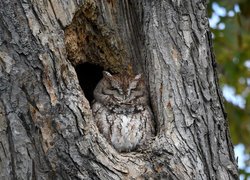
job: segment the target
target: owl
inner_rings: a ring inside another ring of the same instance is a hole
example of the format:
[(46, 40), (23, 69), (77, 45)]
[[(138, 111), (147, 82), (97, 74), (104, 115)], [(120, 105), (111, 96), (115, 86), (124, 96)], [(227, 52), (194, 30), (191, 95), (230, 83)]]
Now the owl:
[(92, 109), (95, 121), (98, 128), (100, 132), (115, 149), (119, 152), (129, 152), (135, 150), (139, 147), (144, 147), (150, 138), (151, 139), (155, 132), (154, 126), (153, 115), (151, 110), (149, 106), (149, 99), (147, 90), (141, 74), (134, 76), (127, 76), (123, 74), (113, 75), (106, 71), (103, 72), (103, 77), (97, 85), (94, 91), (94, 102), (92, 105)]

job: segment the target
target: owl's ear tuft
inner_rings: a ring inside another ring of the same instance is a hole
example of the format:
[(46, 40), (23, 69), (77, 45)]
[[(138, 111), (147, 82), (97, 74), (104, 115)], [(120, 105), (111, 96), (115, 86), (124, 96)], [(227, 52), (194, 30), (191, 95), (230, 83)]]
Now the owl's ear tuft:
[(107, 78), (111, 78), (112, 76), (109, 72), (105, 71), (103, 71), (103, 77)]
[(134, 79), (137, 80), (141, 79), (142, 75), (143, 74), (139, 74), (137, 75), (136, 75)]

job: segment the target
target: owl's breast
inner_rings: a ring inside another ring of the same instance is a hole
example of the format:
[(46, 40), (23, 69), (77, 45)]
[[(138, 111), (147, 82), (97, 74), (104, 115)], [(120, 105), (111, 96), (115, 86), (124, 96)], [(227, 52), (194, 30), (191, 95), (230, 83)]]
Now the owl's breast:
[(150, 121), (152, 121), (152, 118), (150, 113), (146, 111), (142, 112), (144, 113), (126, 114), (114, 114), (111, 116), (109, 116), (109, 121), (112, 122), (110, 137), (111, 142), (115, 148), (121, 151), (129, 151), (135, 149), (137, 145), (141, 143), (147, 135), (146, 133), (149, 131), (145, 130), (148, 128)]
[(153, 120), (151, 109), (146, 107), (140, 110), (135, 110), (139, 107), (134, 106), (126, 107), (119, 106), (111, 108), (109, 107), (104, 107), (101, 103), (96, 103), (92, 107), (96, 122), (99, 130), (105, 137), (114, 147), (116, 149), (120, 152), (128, 152), (136, 149), (139, 144), (143, 144), (148, 138), (152, 136), (153, 132), (152, 131), (153, 124), (152, 123), (152, 118)]
[(112, 112), (110, 113), (125, 114), (134, 114), (144, 110), (146, 109), (141, 105), (127, 104), (116, 104), (118, 105), (113, 105), (106, 107)]

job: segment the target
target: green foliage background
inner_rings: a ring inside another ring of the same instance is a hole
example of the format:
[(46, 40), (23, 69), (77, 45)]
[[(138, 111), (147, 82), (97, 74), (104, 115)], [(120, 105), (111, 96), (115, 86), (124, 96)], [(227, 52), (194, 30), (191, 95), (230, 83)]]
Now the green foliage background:
[[(219, 77), (222, 88), (228, 86), (235, 91), (235, 97), (241, 97), (244, 106), (240, 106), (236, 103), (229, 100), (225, 101), (225, 104), (229, 122), (231, 135), (234, 145), (240, 144), (244, 144), (245, 148), (245, 154), (250, 154), (250, 0), (210, 0), (209, 7), (209, 16), (214, 18), (218, 16), (216, 25), (211, 28), (213, 34), (214, 50), (218, 65)], [(241, 169), (239, 173), (243, 175), (244, 179), (250, 178), (250, 173), (247, 173), (246, 169)], [(248, 158), (245, 163), (250, 168), (250, 159)], [(218, 9), (223, 11), (223, 13), (219, 12)]]

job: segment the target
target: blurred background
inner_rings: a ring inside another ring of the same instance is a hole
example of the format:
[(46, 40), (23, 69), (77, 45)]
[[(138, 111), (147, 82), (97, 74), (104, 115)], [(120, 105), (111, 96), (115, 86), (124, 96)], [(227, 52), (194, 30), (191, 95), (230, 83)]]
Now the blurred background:
[(210, 0), (208, 12), (210, 18), (209, 20), (213, 38), (214, 52), (217, 60), (219, 77), (221, 87), (225, 101), (225, 105), (229, 123), (231, 136), (235, 149), (235, 155), (238, 160), (239, 171), (240, 175), (240, 180), (250, 180), (250, 0)]

